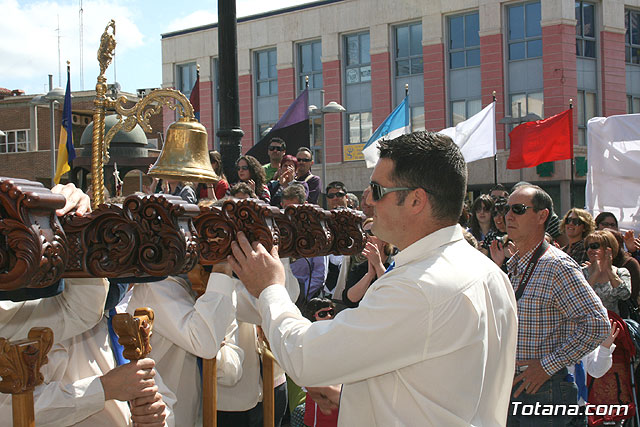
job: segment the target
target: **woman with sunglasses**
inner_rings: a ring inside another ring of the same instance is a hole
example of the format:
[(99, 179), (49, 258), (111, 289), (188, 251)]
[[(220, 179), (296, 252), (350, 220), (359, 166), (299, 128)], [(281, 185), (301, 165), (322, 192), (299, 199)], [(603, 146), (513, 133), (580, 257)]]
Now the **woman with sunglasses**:
[(582, 270), (587, 280), (601, 300), (605, 308), (618, 314), (620, 314), (618, 303), (629, 298), (631, 294), (631, 280), (629, 271), (624, 268), (615, 267), (613, 264), (613, 254), (618, 252), (619, 248), (618, 242), (612, 233), (607, 230), (597, 230), (588, 235), (584, 240), (587, 254), (589, 260), (586, 265)]
[(276, 173), (276, 178), (270, 181), (267, 185), (271, 199), (270, 205), (280, 207), (281, 205), (283, 191), (290, 185), (295, 183), (303, 186), (306, 195), (304, 199), (308, 198), (309, 192), (309, 188), (306, 182), (295, 180), (295, 171), (297, 170), (298, 162), (297, 157), (290, 155), (286, 155), (280, 160), (279, 168)]
[(590, 213), (583, 209), (571, 208), (566, 214), (560, 224), (560, 232), (565, 233), (569, 241), (568, 245), (564, 246), (562, 250), (573, 258), (579, 265), (583, 265), (588, 260), (584, 241), (585, 237), (594, 231), (595, 225), (593, 218)]
[(601, 212), (596, 216), (595, 221), (596, 228), (599, 230), (608, 229), (614, 230), (618, 230), (618, 223), (617, 219), (613, 213), (609, 212)]
[(240, 157), (236, 162), (236, 166), (239, 180), (248, 184), (254, 191), (258, 198), (270, 204), (270, 194), (266, 184), (266, 176), (263, 168), (255, 157), (248, 155)]
[(367, 234), (367, 242), (365, 247), (361, 254), (353, 257), (352, 258), (346, 280), (345, 288), (342, 294), (342, 298), (345, 305), (350, 308), (357, 307), (364, 296), (367, 290), (375, 280), (384, 274), (386, 270), (393, 261), (396, 251), (394, 246), (382, 240), (373, 234), (371, 230), (373, 219), (369, 218), (364, 221), (363, 228)]
[(482, 248), (481, 251), (487, 255), (489, 251), (483, 246), (483, 242), (490, 232), (496, 230), (492, 212), (494, 205), (494, 200), (488, 195), (484, 194), (475, 199), (471, 207), (471, 215), (470, 226), (468, 230), (476, 239)]

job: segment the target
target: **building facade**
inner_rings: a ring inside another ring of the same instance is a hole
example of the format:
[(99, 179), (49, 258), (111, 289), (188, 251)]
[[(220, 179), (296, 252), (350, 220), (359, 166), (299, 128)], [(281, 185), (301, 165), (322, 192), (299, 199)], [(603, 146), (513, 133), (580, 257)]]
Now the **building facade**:
[[(575, 180), (574, 189), (575, 205), (583, 205), (586, 167), (586, 123), (590, 117), (640, 112), (640, 0), (573, 1), (569, 0), (509, 1), (483, 0), (451, 0), (446, 2), (409, 0), (394, 2), (379, 0), (326, 0), (238, 19), (238, 57), (240, 109), (243, 153), (247, 151), (288, 107), (309, 79), (310, 103), (319, 106), (335, 100), (346, 108), (345, 113), (312, 117), (312, 146), (321, 147), (326, 140), (326, 159), (316, 158), (327, 163), (327, 180), (343, 180), (351, 190), (361, 191), (367, 184), (371, 171), (366, 169), (360, 150), (375, 129), (404, 97), (407, 84), (413, 130), (427, 129), (436, 131), (454, 125), (481, 110), (496, 97), (496, 120), (521, 117), (533, 112), (544, 119), (567, 109), (571, 100), (574, 108)], [(201, 120), (209, 131), (210, 147), (217, 147), (217, 24), (162, 34), (163, 87), (174, 87), (189, 95), (195, 79), (196, 64), (200, 66)], [(488, 189), (494, 182), (494, 169), (500, 183), (510, 184), (523, 180), (538, 183), (549, 191), (562, 213), (570, 207), (570, 161), (559, 161), (519, 171), (505, 169), (510, 147), (508, 135), (514, 124), (498, 124), (497, 129), (498, 160), (486, 159), (469, 164), (469, 185), (471, 190)], [(165, 127), (175, 118), (169, 110), (165, 114)]]

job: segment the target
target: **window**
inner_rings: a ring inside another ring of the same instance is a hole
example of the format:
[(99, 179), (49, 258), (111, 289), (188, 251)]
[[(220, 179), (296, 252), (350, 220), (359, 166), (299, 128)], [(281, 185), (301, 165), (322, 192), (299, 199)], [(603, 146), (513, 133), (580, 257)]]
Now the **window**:
[(266, 51), (256, 52), (256, 69), (257, 73), (256, 78), (256, 93), (258, 97), (264, 96), (277, 95), (278, 91), (277, 80), (277, 71), (276, 66), (277, 62), (276, 49), (272, 49)]
[(256, 97), (255, 102), (256, 134), (255, 143), (259, 142), (262, 137), (266, 135), (268, 129), (274, 126), (278, 119), (278, 88), (277, 71), (276, 67), (277, 63), (277, 57), (276, 48), (255, 52), (254, 56), (255, 74), (255, 91)]
[(514, 94), (511, 95), (511, 116), (514, 118), (523, 117), (532, 112), (542, 118), (544, 117), (544, 112), (543, 91), (539, 92), (535, 92)]
[(365, 33), (346, 37), (346, 85), (371, 81), (371, 71), (369, 47), (369, 33)]
[(626, 30), (625, 39), (625, 52), (626, 62), (632, 64), (640, 64), (640, 11), (636, 11), (627, 9), (625, 11), (625, 26)]
[(28, 128), (23, 130), (18, 130), (4, 131), (5, 135), (0, 137), (0, 153), (8, 153), (25, 152), (29, 151), (29, 132)]
[(481, 99), (474, 99), (470, 100), (451, 101), (451, 113), (452, 117), (451, 120), (452, 126), (456, 126), (459, 123), (463, 121), (480, 112), (482, 109)]
[(479, 66), (480, 62), (479, 18), (478, 11), (470, 14), (455, 16), (449, 18), (448, 32), (449, 64), (450, 69)]
[(588, 120), (596, 116), (597, 112), (597, 96), (595, 92), (590, 92), (583, 90), (578, 90), (577, 114), (578, 118), (578, 145), (585, 146), (586, 144), (586, 127)]
[(418, 106), (410, 107), (410, 118), (411, 130), (412, 132), (425, 130), (425, 121), (424, 106)]
[(423, 73), (422, 36), (422, 23), (415, 23), (396, 27), (395, 30), (395, 56), (396, 76), (405, 76)]
[(539, 57), (542, 57), (542, 34), (540, 20), (541, 22), (541, 9), (540, 2), (535, 2), (516, 5), (508, 7), (507, 11), (508, 17), (508, 52), (509, 60), (515, 60)]
[(371, 93), (371, 82), (370, 43), (369, 32), (344, 36), (345, 92), (345, 105), (347, 112), (348, 144), (358, 144), (366, 142), (372, 134)]
[(197, 76), (197, 66), (195, 62), (192, 63), (177, 65), (177, 89), (181, 92), (188, 98), (190, 97), (192, 89), (195, 84)]
[(313, 41), (309, 42), (298, 44), (298, 87), (299, 91), (305, 90), (305, 78), (309, 76), (309, 89), (322, 89), (323, 85), (322, 76), (321, 47), (321, 41)]
[(581, 57), (596, 58), (595, 22), (595, 5), (581, 1), (575, 1), (576, 33), (576, 55)]
[(627, 98), (627, 113), (630, 114), (640, 113), (640, 97), (639, 97), (628, 95)]

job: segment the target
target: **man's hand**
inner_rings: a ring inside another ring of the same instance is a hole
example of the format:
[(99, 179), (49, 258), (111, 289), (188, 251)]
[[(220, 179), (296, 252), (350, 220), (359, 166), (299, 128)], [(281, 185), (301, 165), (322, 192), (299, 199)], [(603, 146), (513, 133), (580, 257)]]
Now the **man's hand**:
[(343, 385), (338, 385), (336, 386), (314, 387), (306, 387), (309, 396), (319, 407), (322, 413), (329, 415), (333, 411), (339, 408), (341, 390)]
[(135, 427), (161, 427), (165, 425), (165, 420), (167, 415), (166, 404), (163, 402), (161, 394), (156, 392), (155, 394), (135, 399), (136, 400), (131, 401), (131, 417)]
[(531, 360), (516, 361), (517, 366), (527, 366), (527, 368), (519, 375), (515, 377), (513, 385), (522, 382), (521, 386), (514, 393), (513, 397), (518, 397), (524, 390), (528, 394), (535, 394), (539, 389), (550, 377), (544, 370), (539, 359), (529, 359)]
[(75, 214), (79, 216), (83, 215), (88, 212), (91, 212), (91, 202), (89, 196), (76, 187), (72, 182), (65, 185), (58, 184), (51, 189), (52, 193), (61, 194), (66, 198), (66, 205), (61, 209), (56, 210), (56, 214), (59, 216), (63, 216), (70, 211), (75, 208)]
[(285, 280), (285, 272), (284, 267), (279, 259), (277, 247), (275, 245), (269, 254), (261, 243), (255, 242), (251, 245), (242, 231), (237, 234), (238, 240), (231, 243), (232, 255), (228, 256), (227, 260), (229, 264), (251, 295), (258, 298), (261, 292), (270, 285), (277, 284), (284, 286)]
[(104, 375), (100, 377), (104, 391), (105, 397), (105, 401), (113, 399), (123, 401), (131, 401), (137, 398), (153, 395), (157, 392), (157, 387), (153, 378), (156, 374), (154, 369), (155, 363), (151, 358), (146, 358), (137, 361), (133, 361), (127, 364), (116, 367)]

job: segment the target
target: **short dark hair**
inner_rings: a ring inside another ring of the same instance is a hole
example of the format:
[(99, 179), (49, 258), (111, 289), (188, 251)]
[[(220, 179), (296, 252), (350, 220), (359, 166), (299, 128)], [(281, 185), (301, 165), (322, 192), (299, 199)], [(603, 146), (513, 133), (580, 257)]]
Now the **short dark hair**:
[(313, 154), (311, 150), (307, 147), (303, 147), (305, 146), (298, 148), (297, 153), (304, 152), (309, 153), (309, 154), (313, 159)]
[(231, 187), (230, 192), (230, 196), (234, 196), (239, 193), (245, 194), (250, 196), (252, 198), (257, 198), (256, 194), (255, 193), (247, 183), (243, 182), (239, 182), (237, 183)]
[(533, 210), (537, 212), (544, 209), (548, 209), (548, 215), (545, 221), (544, 225), (545, 231), (554, 212), (553, 205), (553, 201), (549, 194), (539, 186), (528, 183), (523, 183), (521, 184), (516, 184), (513, 191), (517, 190), (530, 188), (534, 190), (534, 193), (532, 197), (532, 202)]
[(291, 184), (283, 190), (282, 195), (282, 200), (286, 200), (297, 199), (299, 204), (304, 204), (306, 200), (306, 193), (303, 185), (299, 184)]
[(269, 145), (274, 142), (282, 144), (282, 145), (286, 153), (286, 143), (282, 138), (278, 137), (272, 137), (269, 141)]
[(330, 189), (337, 189), (345, 192), (346, 193), (348, 192), (346, 188), (344, 183), (339, 181), (333, 181), (328, 184), (326, 188), (326, 192), (327, 194)]
[(303, 307), (302, 313), (306, 318), (312, 322), (316, 321), (314, 317), (315, 313), (319, 310), (325, 308), (335, 308), (335, 303), (328, 298), (324, 298), (314, 297)]
[(503, 191), (509, 194), (509, 193), (505, 186), (499, 183), (497, 183), (489, 190), (489, 194), (494, 191)]
[[(391, 178), (395, 185), (425, 189), (432, 205), (432, 213), (435, 218), (457, 222), (461, 214), (467, 185), (467, 168), (466, 163), (458, 147), (451, 138), (445, 135), (428, 131), (422, 131), (406, 134), (390, 140), (384, 140), (379, 144), (380, 158), (388, 158), (394, 162), (394, 167)], [(408, 193), (404, 191), (404, 195), (399, 194), (398, 199), (399, 204), (404, 203), (404, 199)]]

